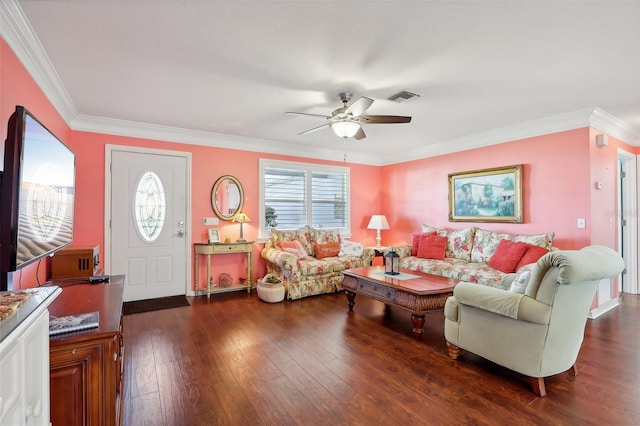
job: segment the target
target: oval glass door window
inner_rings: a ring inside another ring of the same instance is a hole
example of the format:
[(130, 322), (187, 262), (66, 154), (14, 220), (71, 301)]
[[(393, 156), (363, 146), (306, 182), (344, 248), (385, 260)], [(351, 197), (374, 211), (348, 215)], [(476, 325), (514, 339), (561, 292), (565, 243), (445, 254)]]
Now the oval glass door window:
[(151, 242), (157, 239), (161, 232), (165, 222), (166, 204), (166, 198), (164, 188), (159, 176), (155, 173), (151, 171), (146, 171), (140, 178), (136, 186), (135, 201), (134, 199), (135, 218), (138, 232), (145, 241)]

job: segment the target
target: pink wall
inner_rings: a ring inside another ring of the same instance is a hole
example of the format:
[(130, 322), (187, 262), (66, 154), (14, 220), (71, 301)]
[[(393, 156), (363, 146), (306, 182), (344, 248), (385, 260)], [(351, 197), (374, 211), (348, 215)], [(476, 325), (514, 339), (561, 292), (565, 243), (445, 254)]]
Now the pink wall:
[[(421, 223), (452, 229), (462, 229), (475, 224), (448, 221), (448, 174), (453, 173), (519, 164), (523, 164), (523, 179), (524, 223), (475, 223), (480, 228), (508, 233), (531, 234), (552, 231), (556, 233), (554, 244), (558, 247), (568, 249), (577, 248), (590, 244), (591, 203), (589, 129), (584, 128), (455, 153), (382, 167), (382, 201), (391, 229), (385, 238), (385, 244), (410, 242), (412, 233), (420, 232)], [(576, 229), (576, 218), (586, 218), (587, 229)]]

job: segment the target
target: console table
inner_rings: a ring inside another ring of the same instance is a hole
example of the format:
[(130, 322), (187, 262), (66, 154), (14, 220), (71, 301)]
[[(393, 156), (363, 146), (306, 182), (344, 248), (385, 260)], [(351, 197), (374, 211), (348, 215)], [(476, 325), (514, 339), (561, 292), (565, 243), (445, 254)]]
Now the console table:
[(109, 283), (89, 284), (85, 282), (59, 281), (62, 293), (50, 306), (50, 315), (58, 317), (95, 311), (99, 312), (99, 327), (97, 328), (49, 337), (51, 404), (51, 421), (53, 425), (120, 425), (122, 421), (124, 354), (122, 327), (122, 316), (124, 276), (112, 276)]
[[(246, 289), (249, 294), (252, 286), (253, 254), (254, 245), (252, 240), (248, 242), (224, 243), (214, 243), (210, 244), (204, 243), (194, 243), (195, 260), (194, 287), (195, 292), (206, 290), (207, 294), (208, 299), (212, 293), (236, 291)], [(245, 283), (234, 283), (226, 287), (215, 286), (213, 283), (213, 278), (211, 274), (211, 255), (235, 254), (243, 252), (246, 256), (247, 277)], [(206, 255), (207, 259), (206, 269), (207, 285), (206, 289), (199, 288), (199, 255)]]

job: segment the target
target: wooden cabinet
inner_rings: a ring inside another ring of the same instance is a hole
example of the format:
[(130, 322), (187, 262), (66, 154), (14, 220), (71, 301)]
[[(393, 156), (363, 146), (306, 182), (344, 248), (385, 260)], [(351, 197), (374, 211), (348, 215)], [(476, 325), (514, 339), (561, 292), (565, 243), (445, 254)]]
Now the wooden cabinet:
[[(212, 293), (234, 291), (246, 289), (250, 293), (252, 285), (253, 261), (253, 252), (254, 246), (253, 242), (238, 242), (236, 243), (211, 243), (213, 244), (198, 243), (194, 244), (195, 263), (194, 282), (194, 289), (196, 293), (202, 290), (199, 285), (199, 276), (200, 272), (199, 265), (199, 255), (206, 255), (206, 269), (207, 285), (206, 290), (208, 299)], [(236, 253), (244, 253), (246, 256), (247, 278), (245, 284), (240, 284), (234, 283), (227, 287), (221, 287), (213, 285), (213, 278), (211, 268), (211, 255), (216, 255), (233, 254)]]
[(63, 287), (62, 293), (50, 308), (51, 315), (60, 316), (99, 311), (99, 327), (79, 332), (59, 335), (50, 338), (51, 421), (53, 426), (98, 425), (121, 425), (122, 399), (123, 360), (124, 352), (122, 326), (122, 313), (124, 276), (114, 276), (106, 284), (79, 284)]
[(3, 322), (0, 328), (0, 425), (49, 426), (49, 382), (48, 378), (49, 360), (48, 314), (47, 307), (60, 291), (60, 288), (48, 288), (34, 289), (31, 298), (23, 305), (19, 307), (17, 312)]

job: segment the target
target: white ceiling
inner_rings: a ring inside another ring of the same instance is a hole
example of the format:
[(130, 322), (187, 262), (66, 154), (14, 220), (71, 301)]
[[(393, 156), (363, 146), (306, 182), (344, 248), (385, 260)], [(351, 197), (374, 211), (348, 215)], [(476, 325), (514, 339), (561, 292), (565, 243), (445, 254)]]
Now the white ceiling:
[[(588, 125), (599, 118), (621, 130), (624, 139), (633, 144), (640, 144), (640, 2), (636, 1), (491, 1), (336, 1), (56, 0), (1, 0), (5, 37), (73, 129), (87, 130), (342, 160), (383, 164), (472, 147), (530, 135), (518, 131), (537, 132)], [(342, 141), (328, 129), (302, 136), (296, 134), (324, 123), (322, 119), (284, 115), (286, 111), (326, 114), (341, 106), (336, 94), (345, 90), (375, 99), (369, 114), (412, 115), (411, 124), (365, 125), (367, 139)], [(385, 99), (404, 89), (422, 96), (399, 104)]]

